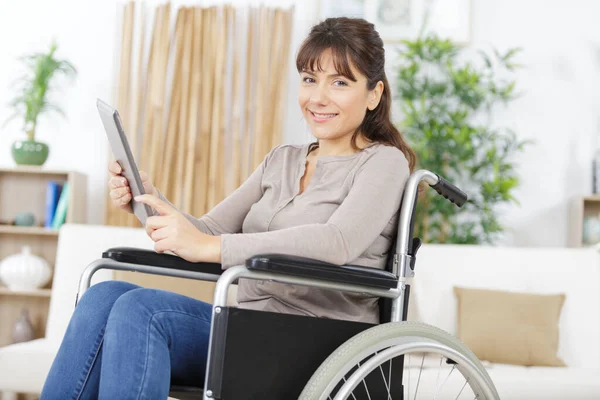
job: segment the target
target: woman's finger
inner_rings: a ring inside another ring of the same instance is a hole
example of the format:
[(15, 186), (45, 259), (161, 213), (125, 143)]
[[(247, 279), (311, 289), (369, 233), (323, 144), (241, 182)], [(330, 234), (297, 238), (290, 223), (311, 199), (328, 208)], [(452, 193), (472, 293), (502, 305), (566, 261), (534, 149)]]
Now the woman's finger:
[(119, 163), (115, 161), (109, 163), (109, 172), (110, 172), (116, 175), (120, 174), (122, 171), (122, 169)]
[(111, 190), (109, 194), (112, 199), (118, 199), (128, 194), (130, 194), (130, 188), (128, 187), (123, 187), (119, 188)]
[(159, 229), (168, 226), (169, 222), (169, 218), (162, 216), (151, 216), (146, 219), (146, 228), (153, 230)]
[(151, 232), (150, 236), (153, 241), (156, 242), (165, 239), (169, 236), (166, 228), (162, 227), (164, 228), (155, 229)]
[(119, 201), (121, 205), (126, 205), (130, 203), (132, 199), (132, 197), (130, 193), (126, 194), (116, 201)]
[(109, 180), (109, 186), (111, 189), (115, 189), (123, 187), (128, 187), (129, 185), (127, 179), (123, 177), (117, 176), (113, 177)]
[(170, 248), (170, 243), (168, 239), (161, 239), (163, 240), (156, 241), (154, 247), (154, 248), (157, 253), (163, 253), (166, 251), (172, 251)]
[(135, 200), (151, 207), (155, 210), (161, 215), (170, 215), (178, 212), (168, 204), (162, 200), (149, 194), (145, 194), (141, 195), (135, 197)]

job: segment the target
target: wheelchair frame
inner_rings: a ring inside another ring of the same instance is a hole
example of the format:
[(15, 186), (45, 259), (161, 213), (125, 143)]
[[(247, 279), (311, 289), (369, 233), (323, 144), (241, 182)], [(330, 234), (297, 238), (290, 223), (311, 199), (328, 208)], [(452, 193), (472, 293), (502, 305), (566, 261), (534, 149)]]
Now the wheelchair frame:
[[(405, 320), (406, 310), (408, 302), (408, 289), (407, 280), (413, 277), (417, 250), (420, 242), (413, 246), (413, 220), (420, 181), (424, 181), (450, 201), (461, 207), (468, 197), (459, 189), (436, 174), (426, 170), (418, 170), (411, 174), (405, 186), (400, 211), (395, 252), (393, 256), (392, 272), (397, 278), (397, 287), (388, 289), (324, 280), (308, 276), (294, 276), (281, 273), (250, 270), (246, 265), (240, 265), (229, 268), (220, 275), (216, 274), (189, 270), (183, 270), (119, 261), (107, 258), (98, 259), (88, 265), (80, 277), (79, 288), (76, 299), (76, 304), (90, 286), (93, 274), (100, 269), (106, 269), (138, 272), (216, 282), (212, 314), (213, 321), (223, 308), (227, 306), (227, 297), (229, 286), (241, 278), (248, 279), (261, 280), (333, 290), (366, 294), (377, 297), (391, 299), (391, 309), (390, 322), (399, 322)], [(211, 324), (210, 336), (203, 394), (203, 400), (213, 400), (213, 395), (209, 381), (211, 370), (211, 354), (215, 340), (215, 324)]]

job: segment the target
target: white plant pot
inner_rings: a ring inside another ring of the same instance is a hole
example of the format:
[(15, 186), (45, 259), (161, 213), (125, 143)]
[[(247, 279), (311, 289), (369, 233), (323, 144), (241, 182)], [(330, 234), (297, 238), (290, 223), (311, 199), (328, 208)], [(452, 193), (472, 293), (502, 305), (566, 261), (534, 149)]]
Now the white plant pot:
[(32, 254), (30, 246), (23, 246), (21, 253), (12, 255), (5, 258), (0, 264), (0, 280), (11, 290), (34, 290), (44, 286), (49, 282), (51, 275), (51, 269), (48, 263), (42, 258)]

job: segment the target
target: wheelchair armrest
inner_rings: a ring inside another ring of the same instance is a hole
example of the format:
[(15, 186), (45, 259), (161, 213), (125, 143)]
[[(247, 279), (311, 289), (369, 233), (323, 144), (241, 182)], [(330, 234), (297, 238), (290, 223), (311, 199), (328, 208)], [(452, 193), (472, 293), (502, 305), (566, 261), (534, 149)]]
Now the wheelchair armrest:
[(266, 254), (253, 256), (246, 261), (246, 266), (249, 270), (271, 272), (303, 277), (308, 278), (313, 278), (342, 283), (361, 285), (370, 287), (390, 289), (398, 287), (398, 279), (393, 273), (386, 271), (368, 267), (349, 265), (341, 266), (307, 258), (280, 254)]
[(200, 262), (196, 263), (187, 261), (177, 256), (166, 254), (160, 254), (150, 250), (127, 247), (116, 247), (109, 249), (102, 253), (102, 258), (109, 258), (116, 261), (134, 264), (160, 267), (181, 270), (206, 273), (216, 275), (221, 275), (223, 271), (221, 264)]

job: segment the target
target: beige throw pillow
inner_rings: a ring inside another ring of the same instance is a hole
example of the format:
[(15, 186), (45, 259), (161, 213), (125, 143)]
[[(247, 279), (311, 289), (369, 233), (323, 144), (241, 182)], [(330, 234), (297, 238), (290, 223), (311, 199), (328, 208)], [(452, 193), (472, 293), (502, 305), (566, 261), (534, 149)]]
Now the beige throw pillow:
[(458, 300), (458, 336), (475, 354), (479, 359), (497, 363), (531, 366), (565, 366), (564, 362), (557, 356), (559, 337), (558, 323), (565, 298), (565, 294), (545, 295), (453, 287)]

